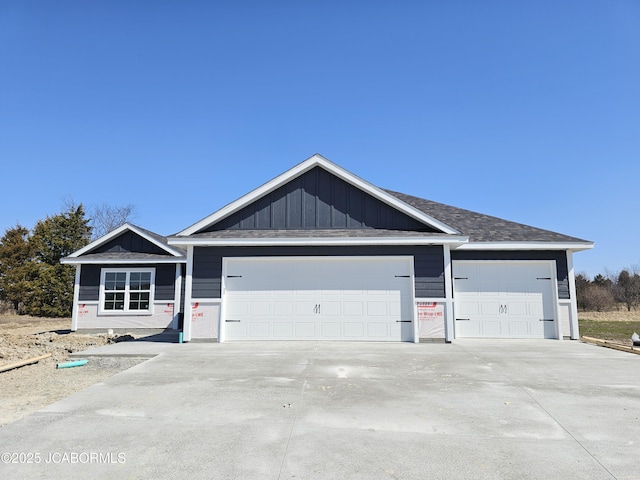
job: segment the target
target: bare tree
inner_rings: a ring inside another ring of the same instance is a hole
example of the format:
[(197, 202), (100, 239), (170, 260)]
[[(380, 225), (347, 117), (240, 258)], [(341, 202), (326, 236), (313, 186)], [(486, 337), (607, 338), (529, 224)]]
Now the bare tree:
[(99, 238), (127, 222), (131, 222), (135, 217), (135, 207), (130, 204), (123, 206), (114, 206), (104, 204), (90, 208), (90, 224), (92, 228), (92, 240)]
[(585, 310), (590, 311), (597, 311), (599, 312), (612, 310), (615, 304), (615, 298), (611, 289), (604, 286), (593, 283), (587, 287), (583, 305)]
[(614, 292), (617, 301), (624, 303), (629, 311), (631, 311), (633, 307), (640, 305), (640, 266), (635, 265), (630, 268), (622, 270), (618, 275), (614, 287)]

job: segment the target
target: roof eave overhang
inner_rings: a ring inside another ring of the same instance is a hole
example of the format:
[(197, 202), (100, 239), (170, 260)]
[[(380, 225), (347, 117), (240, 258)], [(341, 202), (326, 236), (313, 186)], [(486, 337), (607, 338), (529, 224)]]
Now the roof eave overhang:
[(338, 246), (361, 245), (451, 245), (455, 247), (468, 242), (468, 237), (460, 236), (453, 237), (447, 236), (445, 237), (414, 237), (410, 238), (402, 237), (374, 238), (370, 237), (356, 238), (262, 238), (254, 238), (250, 239), (244, 238), (215, 239), (207, 238), (177, 237), (169, 238), (168, 243), (185, 246)]
[(331, 162), (317, 153), (308, 159), (240, 198), (177, 234), (179, 236), (188, 236), (196, 233), (220, 221), (305, 173), (315, 167), (319, 166), (347, 182), (368, 193), (379, 200), (403, 212), (411, 217), (444, 233), (453, 235), (460, 234), (460, 232), (404, 202), (399, 199)]
[(594, 248), (593, 242), (470, 242), (456, 247), (457, 250), (482, 250), (486, 251), (495, 250), (560, 250), (579, 251), (588, 250)]
[(93, 258), (89, 259), (81, 257), (75, 258), (66, 257), (59, 261), (63, 264), (73, 265), (96, 264), (102, 265), (113, 264), (167, 264), (186, 263), (186, 259), (183, 257), (179, 258), (175, 257), (169, 257), (166, 259), (137, 259), (133, 258), (127, 259), (103, 259)]

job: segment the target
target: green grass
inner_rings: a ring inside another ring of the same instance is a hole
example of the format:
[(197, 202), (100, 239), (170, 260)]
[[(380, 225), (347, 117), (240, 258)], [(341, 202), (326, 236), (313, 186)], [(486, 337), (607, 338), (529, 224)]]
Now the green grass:
[(629, 342), (631, 335), (635, 332), (640, 333), (640, 321), (610, 321), (583, 319), (579, 319), (580, 336), (588, 336), (605, 340), (613, 340)]

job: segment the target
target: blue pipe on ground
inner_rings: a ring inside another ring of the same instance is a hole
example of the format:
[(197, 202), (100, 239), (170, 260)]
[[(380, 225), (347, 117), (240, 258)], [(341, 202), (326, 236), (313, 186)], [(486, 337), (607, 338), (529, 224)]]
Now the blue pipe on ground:
[(57, 369), (65, 368), (69, 368), (78, 366), (82, 366), (88, 363), (88, 360), (76, 360), (78, 361), (74, 361), (62, 363), (57, 363), (56, 366)]

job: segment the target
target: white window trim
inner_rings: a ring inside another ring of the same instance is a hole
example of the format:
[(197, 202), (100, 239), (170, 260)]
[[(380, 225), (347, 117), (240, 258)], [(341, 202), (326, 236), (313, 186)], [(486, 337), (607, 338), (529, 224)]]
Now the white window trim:
[[(130, 268), (101, 268), (99, 301), (98, 310), (98, 315), (116, 315), (120, 316), (124, 315), (133, 316), (146, 316), (153, 315), (154, 304), (155, 300), (155, 268)], [(129, 279), (132, 272), (150, 273), (151, 275), (149, 306), (148, 310), (128, 310), (129, 298)], [(104, 309), (105, 293), (105, 277), (107, 273), (127, 273), (127, 281), (125, 289), (125, 310), (108, 310)]]

